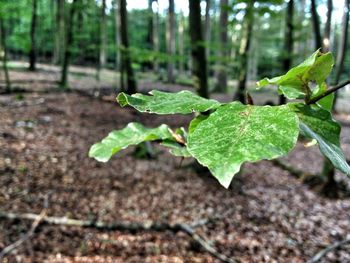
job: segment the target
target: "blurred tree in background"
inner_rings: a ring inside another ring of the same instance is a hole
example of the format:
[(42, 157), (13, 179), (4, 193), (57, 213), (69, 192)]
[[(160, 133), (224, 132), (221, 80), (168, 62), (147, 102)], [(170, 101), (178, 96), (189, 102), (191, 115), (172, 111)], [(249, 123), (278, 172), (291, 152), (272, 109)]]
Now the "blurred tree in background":
[[(208, 91), (235, 93), (237, 98), (242, 99), (246, 89), (250, 87), (250, 82), (265, 76), (271, 76), (280, 74), (293, 65), (297, 64), (317, 47), (325, 51), (330, 50), (338, 57), (337, 66), (341, 68), (331, 78), (339, 82), (350, 68), (350, 59), (344, 46), (347, 35), (348, 16), (347, 1), (315, 0), (288, 1), (278, 0), (213, 0), (199, 1), (201, 20), (192, 26), (192, 34), (188, 18), (189, 13), (189, 1), (145, 0), (137, 3), (126, 1), (127, 11), (127, 33), (129, 45), (128, 50), (131, 66), (136, 73), (153, 69), (153, 73), (159, 79), (174, 83), (193, 83), (189, 75), (197, 70), (192, 67), (191, 46), (191, 37), (198, 32), (199, 25), (202, 41), (197, 45), (204, 48), (207, 62), (200, 65), (207, 73)], [(8, 60), (29, 60), (29, 69), (34, 70), (36, 62), (62, 65), (62, 82), (64, 82), (65, 69), (70, 64), (93, 66), (98, 70), (105, 68), (122, 70), (119, 53), (123, 48), (119, 12), (119, 2), (114, 0), (29, 0), (7, 1), (3, 0), (1, 4), (2, 21)], [(78, 5), (72, 18), (72, 5)]]

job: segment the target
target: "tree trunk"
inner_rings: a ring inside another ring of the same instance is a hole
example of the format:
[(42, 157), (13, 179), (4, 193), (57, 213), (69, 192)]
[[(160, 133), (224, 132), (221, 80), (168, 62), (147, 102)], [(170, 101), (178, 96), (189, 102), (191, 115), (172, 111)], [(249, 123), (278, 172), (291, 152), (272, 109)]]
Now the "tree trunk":
[(202, 31), (201, 15), (200, 0), (189, 0), (189, 28), (191, 39), (191, 48), (193, 68), (192, 68), (194, 80), (195, 87), (197, 90), (199, 95), (208, 99), (209, 95), (208, 89), (207, 70), (207, 64), (205, 48), (203, 44), (204, 41)]
[(29, 56), (29, 70), (31, 71), (35, 71), (36, 67), (36, 38), (37, 18), (37, 0), (32, 0), (32, 12), (31, 27), (30, 34), (31, 42), (31, 46)]
[(329, 52), (330, 48), (330, 41), (331, 29), (331, 25), (333, 6), (333, 1), (331, 0), (327, 0), (327, 19), (325, 24), (322, 47), (322, 52), (327, 53), (325, 52)]
[[(122, 82), (126, 78), (127, 83), (125, 91), (129, 94), (135, 93), (137, 91), (135, 78), (131, 62), (129, 46), (128, 33), (127, 19), (127, 15), (126, 0), (119, 0), (120, 22), (120, 27), (121, 33), (120, 31), (121, 39), (121, 55), (122, 59), (121, 72), (122, 76), (121, 78)], [(122, 87), (125, 86), (123, 82)], [(125, 77), (124, 79), (124, 75), (125, 73)]]
[[(294, 0), (289, 0), (287, 7), (287, 12), (286, 14), (285, 27), (284, 46), (282, 60), (283, 58), (283, 71), (286, 72), (289, 70), (292, 64), (293, 50), (294, 41), (293, 34), (294, 25), (293, 27), (294, 4)], [(286, 99), (284, 95), (280, 95), (279, 100), (279, 104), (281, 105), (286, 103)]]
[(325, 157), (324, 156), (323, 168), (321, 174), (322, 180), (326, 182), (324, 184), (322, 187), (320, 192), (325, 196), (334, 198), (338, 197), (338, 185), (335, 179), (335, 169), (332, 163)]
[(179, 72), (180, 74), (184, 74), (185, 52), (184, 45), (185, 47), (184, 40), (184, 25), (185, 21), (184, 20), (184, 16), (182, 12), (180, 15), (178, 31), (179, 38), (178, 39), (178, 46), (180, 59), (179, 62)]
[(60, 89), (66, 90), (69, 89), (68, 85), (68, 81), (69, 65), (71, 57), (71, 50), (74, 40), (73, 31), (74, 21), (74, 17), (76, 12), (77, 6), (79, 0), (73, 0), (73, 2), (71, 5), (68, 23), (66, 34), (66, 40), (65, 49), (62, 66), (61, 78), (60, 85)]
[[(154, 51), (157, 55), (159, 51), (159, 11), (158, 0), (154, 0), (156, 3), (157, 1), (157, 8), (155, 13), (154, 11), (153, 26), (153, 39)], [(156, 57), (154, 61), (153, 68), (155, 73), (158, 73), (159, 71), (159, 66), (158, 57)]]
[(206, 0), (205, 20), (205, 26), (204, 30), (205, 34), (206, 50), (206, 54), (207, 58), (209, 58), (210, 52), (210, 48), (211, 30), (210, 16), (211, 0)]
[(115, 32), (115, 70), (118, 71), (120, 70), (120, 51), (119, 53), (120, 47), (120, 34), (119, 36), (120, 29), (119, 24), (120, 26), (119, 20), (119, 16), (118, 5), (117, 0), (114, 0), (114, 14)]
[(243, 26), (246, 28), (243, 28), (244, 32), (239, 53), (240, 57), (240, 66), (238, 80), (238, 85), (236, 94), (234, 96), (234, 100), (238, 100), (243, 103), (245, 103), (246, 82), (247, 80), (248, 58), (249, 51), (253, 28), (253, 10), (254, 2), (253, 0), (249, 0), (246, 8), (246, 12), (244, 17)]
[(341, 75), (343, 71), (344, 62), (347, 48), (348, 37), (349, 17), (350, 6), (349, 5), (349, 0), (345, 0), (344, 4), (343, 13), (342, 23), (341, 30), (341, 34), (339, 39), (338, 52), (336, 62), (336, 70), (335, 83), (339, 83)]
[(2, 61), (5, 78), (5, 82), (6, 84), (5, 89), (5, 93), (10, 93), (11, 91), (11, 84), (8, 70), (7, 63), (7, 57), (6, 38), (6, 33), (5, 28), (4, 21), (0, 16), (0, 54)]
[(311, 13), (313, 26), (315, 41), (315, 49), (318, 49), (322, 47), (322, 40), (320, 28), (320, 21), (319, 16), (317, 10), (316, 0), (311, 0)]
[(153, 19), (153, 12), (152, 5), (154, 0), (148, 0), (148, 28), (146, 40), (148, 49), (151, 50), (153, 50), (154, 46), (153, 41), (154, 40), (153, 35), (153, 24), (154, 26)]
[[(344, 61), (346, 52), (348, 37), (348, 33), (349, 11), (349, 0), (345, 0), (344, 3), (341, 34), (339, 42), (338, 53), (336, 62), (335, 85), (339, 83), (341, 74), (343, 70)], [(325, 183), (322, 188), (321, 191), (324, 195), (332, 197), (337, 197), (337, 191), (338, 187), (337, 183), (334, 178), (335, 172), (335, 168), (325, 156), (324, 158), (323, 167), (321, 175), (325, 180)], [(336, 103), (337, 93), (334, 101), (333, 108), (335, 108)]]
[(167, 78), (169, 83), (173, 83), (175, 82), (174, 71), (174, 61), (173, 63), (175, 52), (175, 11), (174, 0), (169, 0), (168, 19), (168, 29), (166, 33), (167, 43), (168, 62), (167, 65)]
[(99, 52), (99, 67), (100, 69), (105, 67), (106, 65), (106, 51), (107, 43), (106, 24), (106, 0), (102, 0), (101, 16), (100, 21), (100, 43)]
[(56, 29), (55, 36), (54, 57), (54, 64), (58, 64), (62, 62), (63, 60), (64, 49), (65, 41), (65, 34), (64, 9), (65, 1), (63, 0), (55, 0), (57, 4), (56, 9)]
[(219, 36), (220, 46), (219, 51), (220, 63), (217, 75), (217, 81), (216, 88), (215, 90), (219, 92), (226, 92), (227, 90), (227, 66), (225, 61), (226, 61), (228, 55), (229, 55), (227, 50), (228, 40), (228, 0), (220, 0), (220, 8), (219, 31)]

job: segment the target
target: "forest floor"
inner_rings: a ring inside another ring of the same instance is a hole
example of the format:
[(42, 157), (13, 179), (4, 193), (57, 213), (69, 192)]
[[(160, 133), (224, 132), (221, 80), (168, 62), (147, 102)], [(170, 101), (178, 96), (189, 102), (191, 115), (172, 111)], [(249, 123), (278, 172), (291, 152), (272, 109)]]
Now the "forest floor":
[[(85, 220), (101, 220), (107, 222), (149, 222), (190, 223), (208, 218), (207, 223), (196, 228), (196, 232), (210, 242), (219, 252), (242, 262), (304, 262), (321, 249), (334, 242), (350, 237), (350, 197), (344, 196), (338, 199), (329, 199), (319, 195), (284, 170), (267, 161), (245, 165), (243, 173), (235, 179), (229, 191), (222, 188), (215, 179), (204, 173), (197, 172), (188, 165), (192, 160), (183, 161), (170, 155), (166, 149), (156, 146), (157, 158), (152, 160), (138, 159), (133, 156), (133, 149), (125, 150), (105, 165), (87, 157), (89, 147), (104, 137), (110, 130), (122, 128), (130, 121), (139, 121), (151, 127), (165, 122), (174, 127), (188, 125), (190, 116), (164, 116), (142, 115), (129, 108), (120, 108), (117, 104), (87, 96), (76, 92), (62, 93), (54, 91), (54, 84), (48, 84), (49, 76), (42, 70), (34, 76), (43, 75), (42, 81), (28, 81), (31, 73), (13, 70), (10, 74), (19, 88), (23, 83), (36, 92), (27, 92), (20, 95), (0, 95), (0, 211), (19, 213), (40, 213), (48, 196), (47, 216), (64, 217)], [(36, 234), (5, 258), (3, 262), (216, 262), (216, 259), (196, 245), (190, 237), (183, 233), (143, 231), (134, 233), (122, 231), (104, 231), (77, 227), (42, 225), (36, 229)], [(309, 173), (318, 173), (322, 166), (322, 159), (316, 146), (306, 148), (300, 143), (284, 160)], [(32, 221), (0, 219), (0, 250), (18, 239), (29, 230)], [(340, 114), (336, 116), (344, 123), (341, 138), (344, 152), (350, 159), (350, 117), (346, 114)], [(340, 250), (335, 250), (327, 254), (324, 262), (350, 262), (350, 246), (345, 246)], [(337, 180), (350, 181), (341, 174), (337, 174)], [(92, 83), (81, 76), (81, 81)], [(46, 92), (38, 92), (45, 86)]]

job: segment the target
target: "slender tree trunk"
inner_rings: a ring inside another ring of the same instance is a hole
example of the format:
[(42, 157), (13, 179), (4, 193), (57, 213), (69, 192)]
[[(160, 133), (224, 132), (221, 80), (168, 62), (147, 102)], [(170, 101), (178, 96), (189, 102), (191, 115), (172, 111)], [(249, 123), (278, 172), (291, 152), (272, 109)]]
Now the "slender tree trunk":
[(205, 26), (204, 30), (205, 34), (206, 48), (206, 54), (207, 58), (209, 58), (210, 52), (210, 45), (211, 33), (210, 12), (211, 4), (211, 0), (206, 0), (205, 20)]
[(65, 41), (65, 34), (64, 9), (65, 1), (63, 0), (54, 0), (56, 3), (56, 24), (55, 28), (56, 30), (55, 35), (54, 54), (54, 58), (53, 60), (54, 64), (58, 64), (62, 62), (63, 60), (64, 49)]
[[(127, 83), (125, 91), (129, 94), (135, 93), (137, 90), (136, 85), (136, 81), (133, 70), (131, 62), (129, 46), (128, 33), (127, 19), (127, 15), (126, 0), (119, 0), (120, 21), (120, 25), (121, 33), (120, 31), (121, 39), (121, 45), (122, 67), (121, 71), (122, 77), (121, 79), (124, 80), (124, 74), (126, 74), (126, 79)], [(123, 86), (125, 86), (124, 83)]]
[(7, 57), (6, 38), (6, 32), (4, 22), (4, 21), (0, 16), (0, 54), (3, 66), (4, 76), (5, 74), (5, 82), (6, 84), (5, 89), (5, 93), (10, 93), (11, 91), (11, 84), (8, 70), (7, 63)]
[(32, 0), (32, 11), (31, 28), (30, 32), (31, 42), (31, 46), (29, 56), (29, 70), (31, 71), (35, 71), (36, 67), (36, 38), (37, 18), (37, 0)]
[(199, 95), (208, 99), (209, 95), (208, 89), (207, 70), (207, 64), (205, 48), (203, 44), (204, 40), (202, 30), (201, 15), (200, 0), (189, 0), (189, 27), (191, 39), (191, 45), (192, 61), (193, 65), (192, 68), (194, 79), (195, 86), (197, 89)]
[(66, 39), (65, 50), (63, 59), (61, 76), (60, 85), (60, 89), (65, 89), (63, 90), (69, 89), (68, 85), (68, 81), (69, 65), (71, 57), (71, 50), (74, 40), (73, 31), (74, 21), (74, 17), (76, 12), (77, 6), (79, 0), (73, 0), (73, 2), (71, 5), (68, 23), (66, 23), (70, 26), (67, 26)]
[(327, 0), (327, 19), (325, 24), (322, 47), (322, 52), (327, 53), (325, 52), (329, 52), (330, 48), (330, 41), (331, 29), (331, 25), (333, 6), (333, 1), (331, 0)]
[(227, 66), (225, 61), (226, 61), (228, 55), (227, 45), (228, 47), (228, 0), (220, 0), (220, 8), (219, 31), (219, 35), (220, 47), (219, 51), (220, 63), (218, 70), (217, 77), (216, 91), (221, 92), (226, 92), (227, 90)]
[(253, 28), (253, 10), (254, 2), (253, 0), (249, 0), (246, 9), (246, 13), (244, 17), (244, 26), (243, 30), (245, 30), (242, 39), (241, 45), (239, 53), (240, 57), (240, 66), (238, 80), (238, 85), (236, 94), (234, 96), (234, 100), (238, 100), (243, 103), (245, 103), (245, 97), (247, 77), (248, 62), (248, 58)]
[(319, 16), (317, 11), (317, 7), (316, 0), (311, 0), (311, 13), (313, 26), (315, 41), (315, 49), (318, 49), (322, 47), (322, 40), (320, 26), (320, 21)]
[(178, 30), (179, 28), (178, 34), (179, 36), (178, 41), (179, 54), (180, 58), (179, 63), (179, 70), (180, 74), (184, 74), (184, 64), (185, 60), (184, 58), (185, 54), (184, 45), (184, 25), (185, 21), (184, 20), (184, 16), (182, 12), (180, 15), (179, 25)]
[[(299, 26), (300, 28), (301, 29), (295, 31), (295, 35), (296, 39), (300, 39), (304, 36), (306, 28), (307, 27), (302, 27), (302, 23), (304, 22), (305, 18), (305, 9), (306, 11), (305, 4), (306, 6), (305, 0), (300, 0), (298, 1), (294, 2), (296, 11), (295, 14), (295, 20), (294, 20), (298, 28)], [(295, 56), (297, 59), (301, 59), (305, 57), (305, 52), (307, 44), (307, 41), (296, 41)]]
[(349, 0), (345, 0), (344, 4), (342, 22), (340, 40), (339, 38), (338, 52), (336, 62), (336, 70), (335, 83), (339, 83), (341, 75), (343, 71), (344, 62), (347, 48), (348, 37), (349, 17), (349, 13), (350, 9), (349, 4)]
[(115, 32), (115, 70), (118, 71), (120, 70), (120, 51), (119, 53), (120, 47), (120, 34), (119, 36), (120, 29), (119, 24), (120, 26), (119, 20), (119, 16), (118, 5), (117, 0), (114, 0), (114, 14)]
[(175, 11), (174, 0), (169, 0), (168, 19), (168, 29), (166, 33), (167, 43), (168, 62), (167, 65), (167, 78), (169, 83), (173, 83), (175, 82), (174, 71), (174, 61), (173, 63), (175, 52)]
[(56, 59), (56, 29), (57, 31), (56, 24), (56, 15), (57, 11), (56, 4), (56, 0), (50, 0), (50, 5), (51, 29), (51, 35), (53, 40), (54, 40), (52, 52), (51, 57), (51, 64), (54, 64)]
[[(155, 12), (154, 11), (153, 26), (153, 35), (154, 53), (155, 51), (157, 55), (159, 51), (159, 11), (158, 0), (154, 0), (157, 4), (157, 8)], [(158, 57), (156, 57), (154, 61), (153, 69), (158, 75), (159, 71), (159, 66)]]
[[(342, 30), (340, 38), (337, 58), (336, 62), (335, 83), (333, 84), (337, 85), (340, 80), (340, 76), (343, 69), (344, 60), (345, 58), (348, 35), (349, 8), (349, 0), (345, 0), (344, 5), (342, 23)], [(337, 183), (335, 179), (335, 169), (331, 162), (324, 156), (323, 168), (321, 174), (325, 182), (321, 190), (324, 195), (331, 197), (337, 197), (338, 195), (337, 193), (338, 187)], [(324, 45), (323, 49), (328, 48), (328, 50), (324, 50), (324, 52), (328, 51), (329, 47), (330, 25), (328, 30), (326, 23), (325, 35), (328, 35), (328, 42), (323, 41), (323, 44), (328, 44), (328, 46)], [(331, 7), (328, 1), (328, 16), (332, 15), (331, 14), (332, 6)], [(327, 16), (327, 23), (331, 24), (330, 23), (331, 18)], [(337, 95), (333, 105), (333, 109), (335, 108)], [(324, 40), (327, 38), (325, 36)]]
[[(286, 17), (285, 24), (285, 28), (284, 45), (282, 58), (283, 62), (283, 71), (286, 72), (290, 69), (292, 64), (293, 51), (294, 41), (293, 33), (294, 25), (293, 27), (294, 6), (294, 0), (289, 0), (287, 7)], [(286, 103), (286, 98), (282, 95), (280, 95), (279, 100), (279, 104), (281, 105)]]
[(102, 4), (100, 22), (100, 45), (99, 60), (100, 68), (104, 68), (106, 65), (106, 51), (107, 43), (106, 24), (106, 0), (102, 0)]
[(148, 30), (146, 40), (148, 49), (151, 50), (153, 50), (154, 46), (153, 41), (154, 39), (153, 34), (154, 24), (153, 20), (154, 18), (152, 6), (154, 0), (148, 0)]

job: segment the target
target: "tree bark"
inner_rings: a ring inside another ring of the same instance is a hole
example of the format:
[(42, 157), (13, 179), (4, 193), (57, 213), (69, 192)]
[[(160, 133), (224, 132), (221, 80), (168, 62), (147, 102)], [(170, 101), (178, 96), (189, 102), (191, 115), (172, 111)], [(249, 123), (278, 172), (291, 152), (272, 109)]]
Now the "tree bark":
[(322, 46), (322, 52), (327, 53), (325, 52), (329, 52), (330, 48), (330, 41), (331, 29), (331, 25), (333, 6), (333, 1), (331, 0), (327, 0), (327, 19), (325, 25)]
[[(159, 51), (159, 11), (158, 0), (154, 0), (156, 3), (157, 1), (157, 8), (155, 13), (154, 11), (153, 26), (153, 39), (154, 51), (157, 55)], [(154, 61), (153, 68), (155, 73), (158, 73), (159, 71), (159, 64), (157, 56)]]
[[(137, 90), (136, 86), (136, 82), (134, 74), (132, 67), (130, 55), (128, 35), (127, 16), (126, 0), (119, 0), (120, 23), (120, 27), (121, 33), (120, 31), (121, 39), (121, 54), (122, 60), (121, 71), (122, 89), (125, 85), (124, 84), (124, 79), (126, 78), (127, 85), (126, 86), (125, 91), (129, 94), (135, 93)], [(125, 78), (124, 76), (125, 73)]]
[(77, 6), (79, 0), (73, 0), (72, 4), (71, 5), (68, 23), (66, 34), (66, 40), (64, 56), (62, 66), (61, 78), (60, 83), (60, 89), (66, 90), (69, 89), (68, 85), (68, 81), (69, 65), (71, 57), (71, 50), (74, 40), (73, 30), (74, 24), (74, 17), (76, 12)]
[(207, 58), (209, 58), (210, 52), (210, 45), (211, 33), (210, 12), (211, 4), (211, 0), (206, 0), (205, 18), (205, 25), (204, 30), (205, 34), (206, 48), (206, 54)]
[(243, 35), (239, 53), (240, 57), (240, 66), (238, 80), (238, 85), (236, 93), (234, 96), (234, 100), (238, 100), (243, 103), (245, 103), (245, 97), (247, 77), (248, 61), (248, 56), (252, 34), (253, 28), (253, 14), (254, 0), (250, 0), (247, 4), (246, 11), (244, 18), (243, 25), (246, 28), (243, 28), (244, 32), (244, 37)]
[(194, 83), (199, 95), (208, 99), (209, 95), (208, 89), (207, 70), (207, 62), (205, 48), (203, 44), (204, 40), (203, 38), (201, 18), (200, 0), (189, 0), (189, 28), (191, 39), (191, 50), (193, 67), (192, 70), (194, 79)]
[(217, 81), (216, 88), (215, 90), (219, 92), (226, 92), (227, 90), (227, 66), (225, 61), (226, 61), (228, 55), (229, 55), (227, 50), (228, 40), (228, 0), (220, 0), (220, 9), (219, 30), (220, 46), (219, 51), (220, 63), (217, 75)]
[(100, 69), (105, 67), (106, 65), (106, 50), (107, 44), (106, 25), (106, 0), (102, 0), (101, 14), (100, 23), (100, 42), (99, 62), (99, 67)]
[(343, 13), (341, 30), (341, 34), (339, 39), (338, 52), (336, 62), (336, 69), (335, 84), (339, 83), (341, 75), (343, 71), (344, 62), (347, 48), (348, 37), (349, 17), (350, 6), (349, 5), (349, 0), (345, 0), (344, 3)]
[(317, 11), (317, 7), (316, 0), (311, 0), (311, 13), (313, 26), (315, 42), (315, 49), (323, 48), (322, 47), (322, 40), (320, 28), (320, 21), (319, 16)]
[(120, 36), (119, 34), (120, 30), (119, 13), (117, 0), (114, 0), (114, 14), (115, 32), (115, 70), (118, 71), (120, 70), (120, 51), (119, 53), (120, 47)]
[(32, 0), (32, 12), (31, 27), (30, 34), (31, 42), (31, 46), (29, 56), (29, 70), (31, 71), (35, 71), (36, 69), (36, 52), (36, 38), (37, 18), (37, 0)]
[[(292, 64), (293, 51), (294, 41), (293, 33), (294, 25), (293, 27), (294, 6), (294, 0), (289, 0), (287, 7), (287, 12), (286, 14), (285, 27), (284, 46), (282, 59), (283, 61), (283, 71), (286, 72), (289, 70)], [(286, 103), (286, 99), (284, 95), (280, 95), (279, 100), (279, 104), (281, 105)]]
[[(347, 45), (348, 33), (349, 11), (349, 0), (345, 0), (344, 5), (342, 23), (342, 30), (339, 42), (338, 53), (336, 62), (335, 85), (339, 85), (340, 78), (343, 68), (345, 57)], [(321, 175), (325, 180), (326, 182), (322, 188), (321, 192), (327, 196), (333, 197), (337, 197), (337, 183), (334, 178), (335, 172), (335, 168), (325, 156), (324, 158), (323, 167)], [(335, 98), (333, 107), (334, 109), (336, 104), (337, 98), (337, 92), (335, 92)]]
[(175, 82), (174, 69), (174, 61), (173, 63), (175, 52), (175, 11), (174, 0), (169, 0), (168, 17), (168, 29), (166, 33), (167, 43), (168, 62), (167, 65), (167, 78), (169, 83), (173, 83)]
[(185, 21), (184, 20), (184, 16), (182, 12), (180, 15), (178, 31), (179, 38), (178, 39), (179, 57), (180, 55), (179, 66), (179, 72), (180, 74), (184, 74), (185, 69), (184, 65), (185, 61), (185, 52), (184, 45), (185, 47), (184, 40), (184, 25)]
[(56, 0), (57, 5), (56, 8), (56, 29), (55, 36), (54, 57), (54, 63), (57, 64), (62, 63), (63, 59), (64, 52), (65, 38), (65, 26), (64, 13), (64, 9), (65, 1), (63, 0)]
[(0, 55), (2, 58), (3, 69), (5, 77), (5, 82), (6, 84), (5, 89), (5, 93), (11, 93), (11, 83), (8, 70), (7, 63), (7, 56), (6, 37), (6, 33), (4, 21), (2, 17), (0, 17)]
[(154, 19), (152, 5), (154, 0), (148, 0), (148, 24), (147, 26), (148, 28), (146, 40), (148, 48), (148, 49), (153, 50), (154, 46), (153, 41), (154, 40), (153, 35), (153, 24), (154, 26), (153, 19)]

